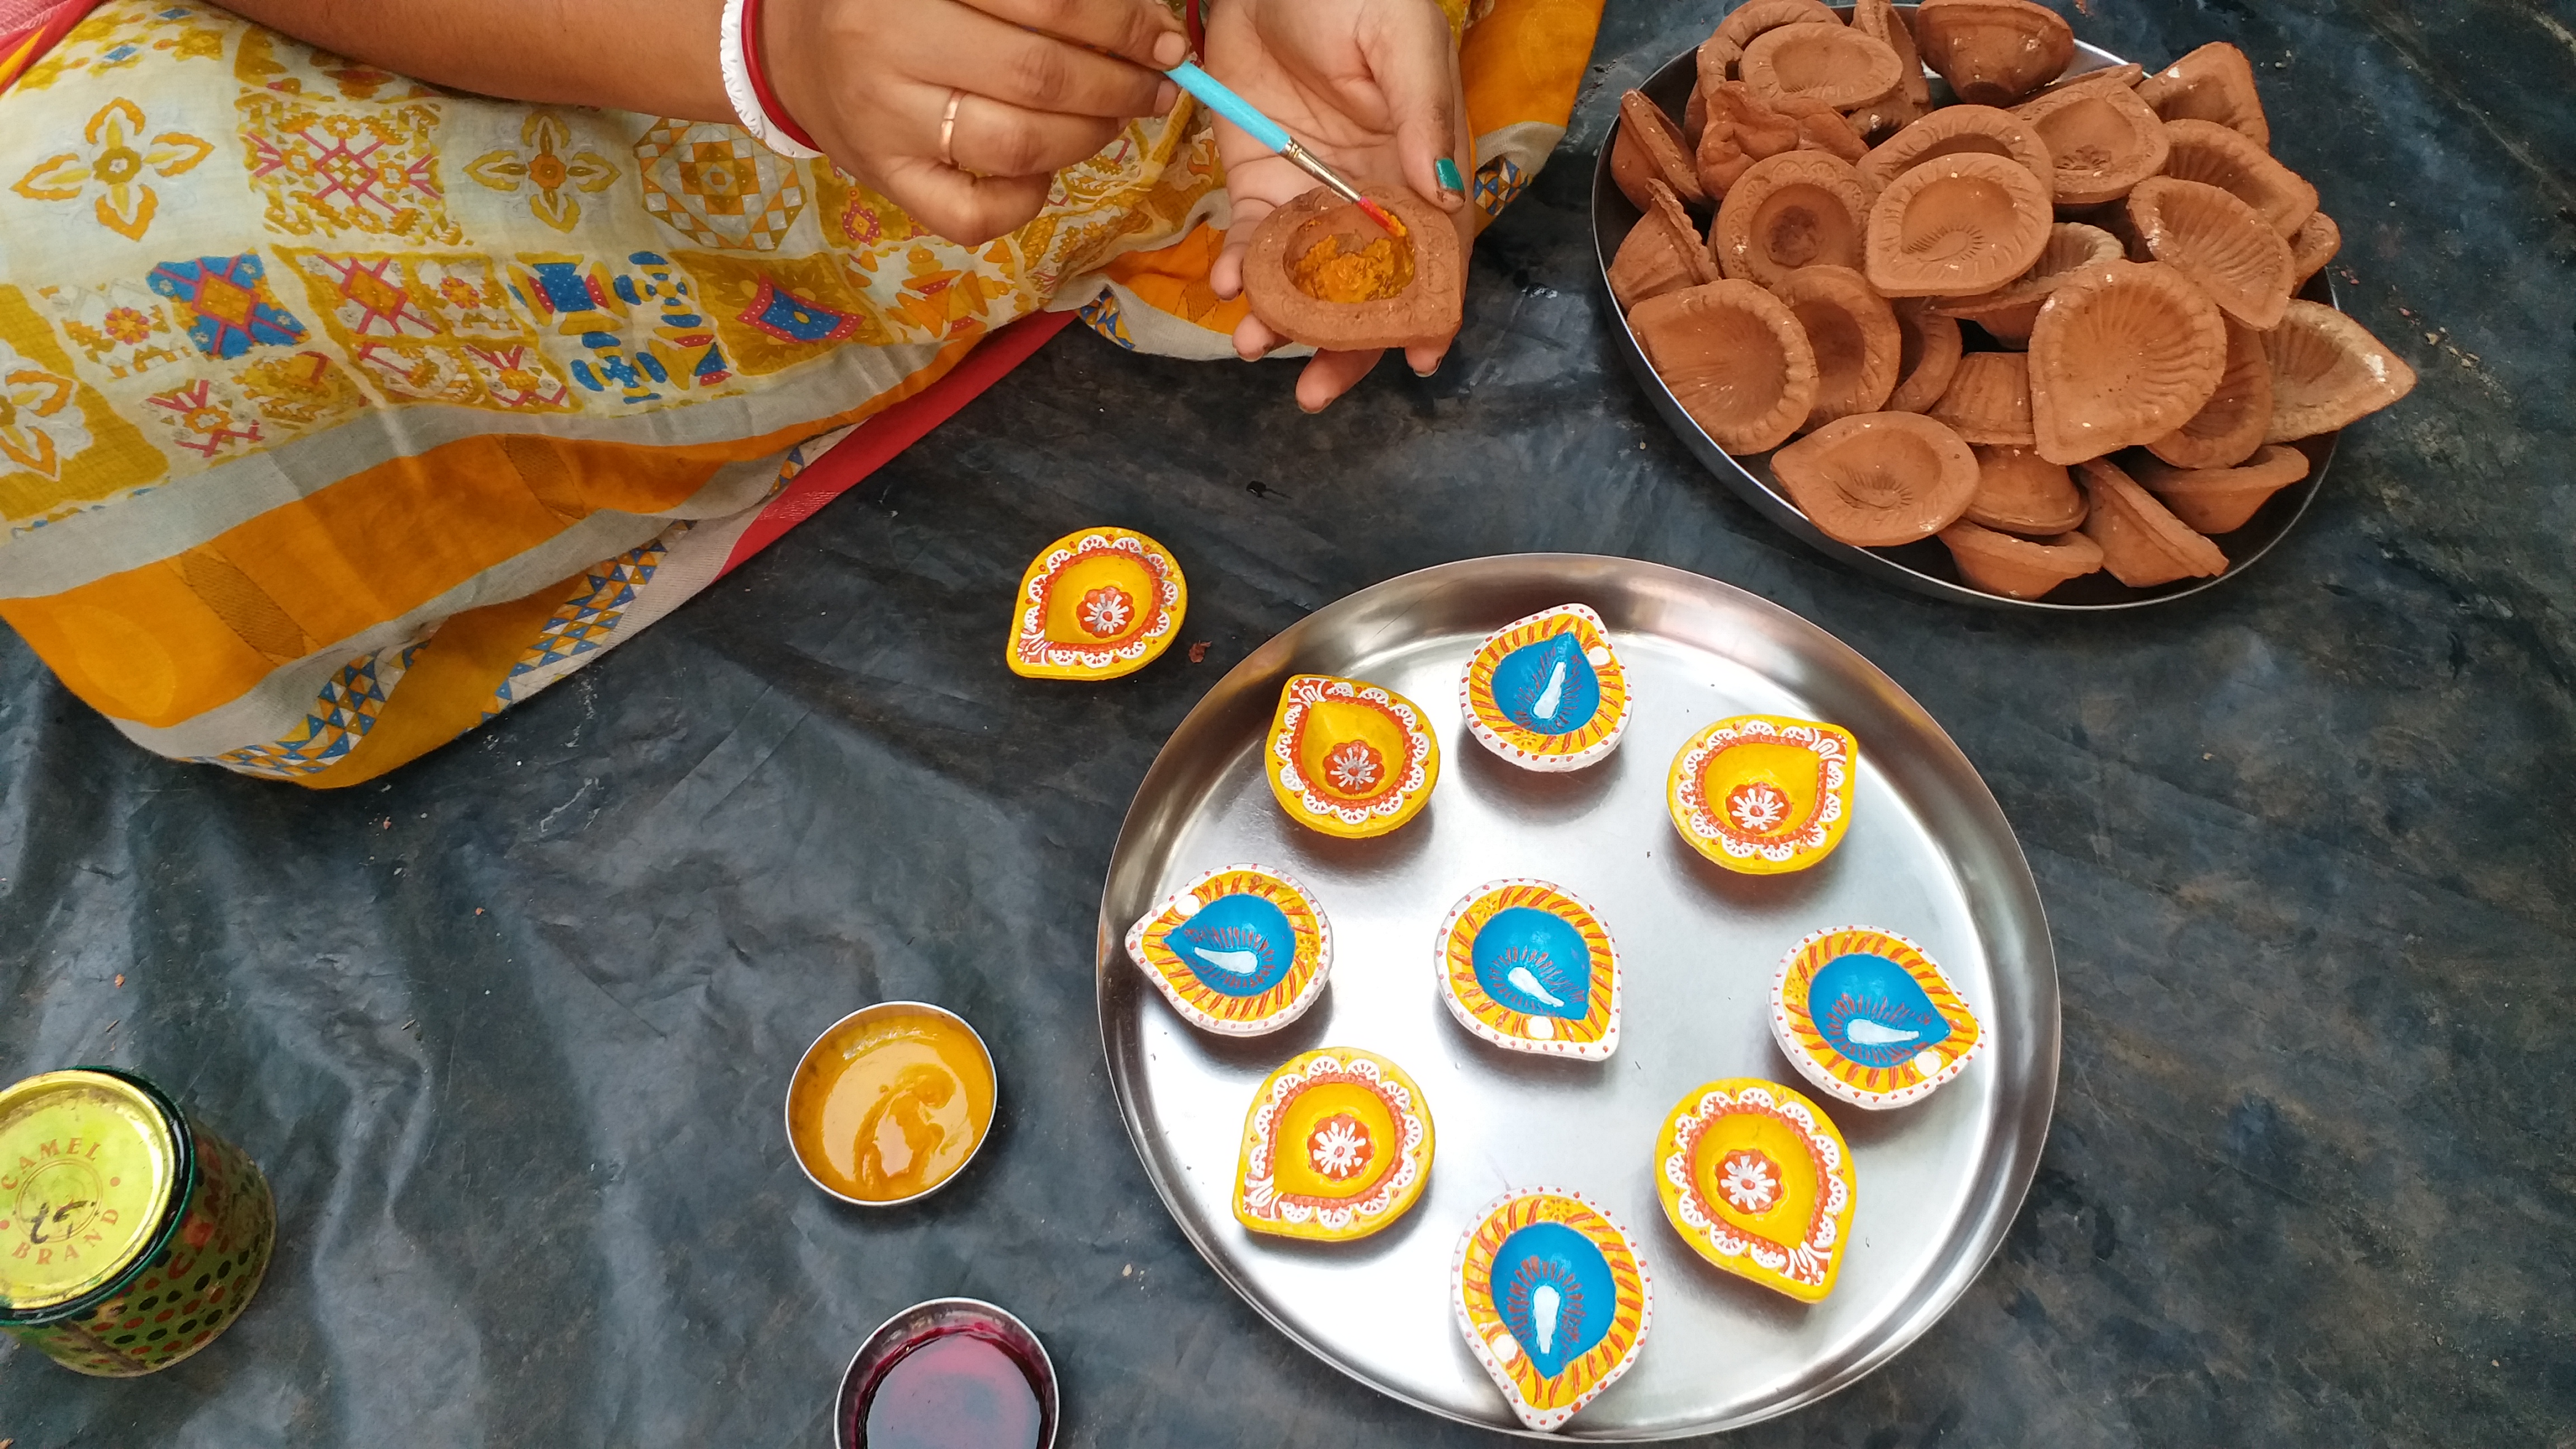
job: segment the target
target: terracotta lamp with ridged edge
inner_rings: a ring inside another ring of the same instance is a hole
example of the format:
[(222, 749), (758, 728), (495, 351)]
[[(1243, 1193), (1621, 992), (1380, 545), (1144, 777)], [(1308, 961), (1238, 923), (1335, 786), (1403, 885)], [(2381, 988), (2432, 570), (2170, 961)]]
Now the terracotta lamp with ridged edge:
[(1454, 336), (1462, 323), (1464, 274), (1458, 231), (1451, 217), (1405, 189), (1363, 188), (1364, 194), (1396, 217), (1408, 234), (1394, 237), (1330, 190), (1319, 187), (1272, 211), (1256, 228), (1244, 266), (1245, 287), (1252, 311), (1274, 330), (1296, 342), (1327, 350), (1365, 350), (1444, 342)]

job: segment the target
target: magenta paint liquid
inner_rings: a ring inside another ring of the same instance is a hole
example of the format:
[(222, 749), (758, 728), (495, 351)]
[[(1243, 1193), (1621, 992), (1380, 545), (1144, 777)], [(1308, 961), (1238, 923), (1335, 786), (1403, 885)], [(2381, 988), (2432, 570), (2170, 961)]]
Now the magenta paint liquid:
[(870, 1394), (864, 1415), (863, 1449), (1035, 1449), (1041, 1435), (1041, 1405), (1019, 1361), (1003, 1346), (973, 1333), (952, 1332), (925, 1340), (908, 1350), (885, 1370)]

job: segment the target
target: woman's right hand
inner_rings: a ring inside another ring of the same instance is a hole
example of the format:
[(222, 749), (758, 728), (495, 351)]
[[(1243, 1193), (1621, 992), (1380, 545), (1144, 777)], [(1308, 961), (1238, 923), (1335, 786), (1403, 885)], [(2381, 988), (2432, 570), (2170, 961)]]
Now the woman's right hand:
[[(761, 15), (761, 59), (783, 106), (835, 164), (901, 206), (923, 227), (959, 243), (980, 244), (1024, 225), (1044, 206), (1056, 171), (1097, 153), (1133, 117), (1168, 111), (1178, 91), (1160, 72), (1188, 56), (1189, 44), (1177, 16), (1154, 0), (765, 0)], [(958, 97), (951, 126), (944, 127), (952, 95)]]

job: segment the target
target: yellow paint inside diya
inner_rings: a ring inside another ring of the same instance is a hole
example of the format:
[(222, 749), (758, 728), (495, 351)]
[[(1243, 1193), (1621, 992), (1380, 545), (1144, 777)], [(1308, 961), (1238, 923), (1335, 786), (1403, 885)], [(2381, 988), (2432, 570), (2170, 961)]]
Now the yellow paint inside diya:
[(1276, 797), (1294, 819), (1325, 834), (1362, 839), (1392, 831), (1413, 818), (1429, 799), (1439, 771), (1439, 749), (1418, 706), (1400, 694), (1366, 682), (1319, 675), (1299, 675), (1286, 682), (1265, 751), (1265, 771)]
[(818, 1185), (847, 1200), (879, 1205), (905, 1201), (936, 1189), (967, 1163), (990, 1129), (997, 1089), (991, 1057), (971, 1028), (953, 1014), (916, 1003), (886, 1003), (845, 1017), (808, 1049), (791, 1085), (785, 1112), (791, 1144), (802, 1166)]
[(1839, 843), (1851, 819), (1858, 747), (1851, 733), (1829, 723), (1778, 716), (1746, 715), (1719, 721), (1694, 734), (1676, 755), (1668, 777), (1668, 806), (1677, 829), (1699, 854), (1728, 869), (1747, 874), (1774, 874), (1804, 869), (1828, 856)]
[(1656, 1156), (1658, 1196), (1673, 1226), (1704, 1260), (1802, 1302), (1820, 1301), (1832, 1290), (1847, 1246), (1857, 1192), (1848, 1147), (1831, 1121), (1813, 1101), (1789, 1087), (1759, 1079), (1733, 1078), (1706, 1083), (1671, 1111), (1659, 1136)]
[(1368, 1236), (1400, 1217), (1417, 1202), (1426, 1184), (1435, 1146), (1431, 1117), (1418, 1085), (1391, 1060), (1358, 1049), (1329, 1047), (1298, 1055), (1272, 1073), (1257, 1091), (1247, 1117), (1237, 1171), (1234, 1210), (1238, 1221), (1254, 1232), (1323, 1241), (1342, 1241)]
[(1042, 550), (1025, 571), (1016, 597), (1008, 666), (1025, 678), (1106, 679), (1132, 673), (1159, 656), (1176, 637), (1187, 608), (1186, 581), (1168, 550), (1145, 535), (1116, 527), (1099, 527), (1070, 533)]

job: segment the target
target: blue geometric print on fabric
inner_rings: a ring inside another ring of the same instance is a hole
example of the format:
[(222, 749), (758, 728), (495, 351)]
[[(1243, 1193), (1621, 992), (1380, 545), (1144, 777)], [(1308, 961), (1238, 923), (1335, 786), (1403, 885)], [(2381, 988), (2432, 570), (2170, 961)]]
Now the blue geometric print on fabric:
[(1870, 953), (1851, 953), (1836, 958), (1817, 972), (1809, 987), (1809, 1014), (1822, 1037), (1849, 1060), (1872, 1069), (1887, 1069), (1946, 1039), (1952, 1030), (1918, 982), (1898, 963)]
[(1579, 931), (1554, 913), (1530, 907), (1511, 907), (1495, 913), (1479, 928), (1471, 948), (1471, 963), (1485, 992), (1502, 1006), (1522, 1014), (1580, 1020), (1587, 1016), (1592, 965), (1591, 952)]
[(1504, 1240), (1495, 1258), (1492, 1280), (1495, 1310), (1541, 1377), (1552, 1378), (1605, 1337), (1614, 1317), (1616, 1288), (1610, 1267), (1600, 1249), (1588, 1237), (1560, 1222), (1536, 1222), (1517, 1229)]
[(1523, 646), (1506, 655), (1494, 668), (1491, 685), (1496, 703), (1507, 718), (1524, 729), (1553, 736), (1579, 731), (1592, 720), (1600, 705), (1599, 681), (1574, 632), (1566, 632)]
[(1238, 893), (1218, 898), (1167, 934), (1166, 944), (1203, 984), (1223, 995), (1254, 998), (1268, 991), (1282, 980), (1295, 960), (1296, 938), (1290, 923), (1277, 906), (1259, 896)]
[(781, 339), (808, 343), (835, 340), (855, 330), (855, 319), (765, 281), (753, 307), (738, 320)]
[(182, 304), (189, 319), (185, 328), (193, 344), (208, 358), (226, 361), (243, 355), (255, 346), (293, 344), (306, 337), (304, 324), (283, 308), (260, 298), (265, 264), (255, 252), (230, 257), (204, 256), (190, 262), (167, 262), (156, 265), (145, 278), (152, 291)]

